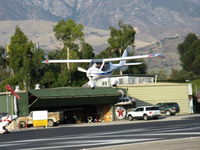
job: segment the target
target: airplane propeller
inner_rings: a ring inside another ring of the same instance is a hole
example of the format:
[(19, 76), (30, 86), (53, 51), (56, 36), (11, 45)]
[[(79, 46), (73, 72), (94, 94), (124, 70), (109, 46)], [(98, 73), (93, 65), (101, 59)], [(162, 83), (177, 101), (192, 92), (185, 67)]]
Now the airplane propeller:
[(79, 67), (78, 66), (78, 71), (86, 73), (88, 71), (86, 69)]

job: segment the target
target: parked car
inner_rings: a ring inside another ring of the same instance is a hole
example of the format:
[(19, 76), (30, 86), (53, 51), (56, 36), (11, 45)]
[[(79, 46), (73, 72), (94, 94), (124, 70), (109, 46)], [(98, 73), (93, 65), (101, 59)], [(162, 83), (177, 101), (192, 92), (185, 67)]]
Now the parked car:
[(159, 103), (155, 105), (155, 106), (159, 107), (162, 114), (165, 114), (169, 116), (172, 115), (177, 115), (175, 114), (180, 112), (180, 109), (178, 104), (174, 102), (169, 102), (171, 103)]
[(140, 106), (142, 107), (138, 107), (133, 111), (131, 111), (127, 113), (128, 120), (130, 120), (130, 121), (134, 119), (142, 119), (147, 120), (153, 118), (157, 119), (161, 114), (160, 113), (159, 107), (153, 106)]
[[(48, 126), (51, 127), (57, 124), (58, 124), (64, 120), (64, 116), (63, 112), (61, 112), (57, 111), (59, 112), (48, 112)], [(24, 128), (29, 126), (33, 124), (33, 112), (30, 112), (30, 114), (28, 116), (20, 117), (17, 119), (19, 123), (20, 128)]]

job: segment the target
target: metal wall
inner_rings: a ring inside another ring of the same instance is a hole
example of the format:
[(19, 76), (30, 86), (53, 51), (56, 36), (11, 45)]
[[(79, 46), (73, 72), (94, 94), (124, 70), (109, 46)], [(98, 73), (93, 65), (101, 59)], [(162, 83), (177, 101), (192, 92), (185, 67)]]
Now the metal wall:
[[(0, 93), (0, 112), (6, 112), (10, 114), (15, 114), (14, 105), (14, 96), (9, 93)], [(29, 113), (28, 102), (28, 96), (26, 92), (22, 92), (24, 93), (18, 93), (21, 98), (22, 99), (17, 100), (17, 112), (18, 116), (25, 116)]]
[(17, 100), (18, 114), (18, 116), (27, 116), (29, 113), (29, 105), (28, 107), (29, 103), (28, 98), (28, 93), (26, 92), (22, 92), (24, 93), (18, 93), (18, 95), (22, 98), (18, 100)]
[(191, 113), (191, 107), (189, 101), (190, 101), (188, 97), (189, 95), (188, 84), (182, 83), (156, 83), (152, 84), (145, 84), (129, 85), (125, 86), (124, 84), (123, 88), (124, 88), (127, 90), (128, 96), (135, 98), (136, 102), (136, 106), (154, 105), (154, 104), (162, 102), (176, 102), (179, 104), (180, 110), (180, 114), (186, 114)]
[(11, 114), (15, 113), (13, 111), (13, 96), (8, 94), (2, 94), (4, 95), (0, 95), (0, 112), (6, 112)]

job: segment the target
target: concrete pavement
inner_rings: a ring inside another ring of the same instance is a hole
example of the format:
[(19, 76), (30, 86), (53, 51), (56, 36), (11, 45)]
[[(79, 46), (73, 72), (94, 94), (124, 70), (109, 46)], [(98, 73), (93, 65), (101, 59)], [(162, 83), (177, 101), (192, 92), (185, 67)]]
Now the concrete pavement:
[(157, 141), (153, 142), (138, 143), (132, 144), (123, 145), (115, 146), (105, 147), (89, 149), (90, 150), (200, 150), (200, 137), (196, 138), (188, 138), (172, 140)]

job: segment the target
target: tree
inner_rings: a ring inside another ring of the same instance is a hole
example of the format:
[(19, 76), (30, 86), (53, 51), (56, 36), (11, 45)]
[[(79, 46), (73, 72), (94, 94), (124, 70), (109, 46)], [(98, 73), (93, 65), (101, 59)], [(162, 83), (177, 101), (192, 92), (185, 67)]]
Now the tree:
[(189, 33), (185, 38), (183, 43), (180, 43), (178, 46), (179, 54), (182, 56), (186, 53), (191, 46), (191, 45), (194, 41), (198, 40), (198, 37), (193, 33)]
[(32, 87), (33, 85), (41, 82), (41, 80), (46, 72), (48, 71), (48, 67), (40, 62), (43, 60), (44, 60), (44, 50), (40, 49), (34, 49), (32, 52), (33, 55), (32, 59), (33, 65), (32, 63), (31, 74), (31, 83)]
[[(54, 30), (56, 38), (64, 43), (64, 47), (66, 48), (67, 54), (67, 59), (70, 59), (70, 49), (71, 49), (76, 45), (75, 43), (83, 40), (84, 33), (82, 32), (83, 28), (84, 27), (80, 24), (76, 24), (72, 19), (68, 19), (67, 21), (62, 20), (58, 22), (58, 24), (54, 27), (53, 31)], [(70, 70), (70, 66), (68, 62), (67, 66), (68, 70)]]
[(16, 75), (18, 75), (18, 83), (22, 85), (24, 84), (26, 90), (29, 88), (31, 80), (31, 76), (32, 72), (31, 71), (33, 64), (32, 60), (33, 56), (32, 49), (33, 51), (34, 46), (31, 40), (30, 42), (27, 37), (21, 30), (17, 25), (14, 35), (11, 38), (11, 42), (9, 46), (9, 53), (8, 51), (9, 57), (9, 66), (12, 68), (13, 72), (13, 76)]
[[(61, 58), (64, 59), (71, 59), (75, 58), (76, 59), (80, 58), (79, 46), (83, 41), (84, 40), (83, 25), (81, 24), (76, 24), (72, 19), (68, 19), (67, 21), (62, 20), (58, 22), (58, 23), (54, 28), (55, 35), (57, 39), (63, 42), (64, 47), (62, 50)], [(68, 85), (72, 85), (73, 73), (77, 68), (77, 64), (71, 64), (67, 63), (67, 65), (63, 64), (61, 66), (61, 74), (58, 76), (60, 76), (58, 79), (59, 85), (65, 86)]]
[(166, 70), (162, 69), (158, 70), (152, 74), (157, 74), (158, 76), (158, 80), (167, 80), (167, 76), (166, 73), (167, 75)]
[(54, 87), (56, 80), (57, 79), (55, 73), (56, 75), (56, 72), (48, 71), (46, 72), (45, 72), (43, 77), (41, 79), (40, 84), (41, 84), (46, 88)]
[[(81, 48), (82, 46), (80, 53), (81, 60), (82, 59), (92, 59), (96, 56), (95, 55), (94, 51), (91, 45), (87, 43), (83, 42)], [(85, 68), (88, 67), (88, 64), (86, 64), (82, 63), (81, 66), (81, 67)]]
[(95, 54), (93, 49), (91, 45), (87, 43), (83, 42), (81, 52), (81, 58), (84, 59), (91, 59), (95, 57)]
[(119, 57), (121, 56), (123, 52), (128, 46), (132, 46), (134, 49), (134, 43), (136, 31), (134, 29), (131, 25), (124, 24), (122, 21), (119, 21), (119, 25), (120, 29), (115, 29), (114, 27), (110, 27), (110, 39), (109, 37), (108, 42), (109, 44), (111, 49), (114, 50), (114, 51), (117, 55)]
[[(39, 83), (46, 88), (50, 88), (59, 86), (58, 81), (58, 77), (61, 72), (61, 65), (59, 64), (44, 64), (42, 70), (43, 70), (43, 74), (40, 79), (40, 82)], [(54, 50), (56, 51), (53, 51), (49, 52), (48, 57), (48, 59), (60, 59), (62, 51)]]
[(6, 64), (5, 53), (5, 49), (4, 48), (0, 46), (0, 67), (2, 68), (6, 68)]
[(100, 54), (96, 55), (96, 58), (99, 59), (113, 57), (119, 57), (115, 54), (117, 53), (112, 52), (112, 49), (109, 47), (107, 48), (99, 53)]
[(195, 79), (194, 74), (191, 72), (190, 72), (183, 70), (177, 70), (173, 69), (170, 76), (170, 80), (175, 80), (177, 82), (184, 82), (189, 79), (192, 80), (190, 79)]
[(195, 34), (191, 33), (189, 34), (188, 34), (183, 42), (184, 43), (179, 44), (178, 47), (181, 63), (182, 61), (183, 70), (190, 72), (191, 72), (195, 75), (199, 76), (200, 74), (200, 69), (199, 71), (200, 63), (200, 40)]
[(6, 54), (5, 50), (6, 52), (5, 48), (4, 48), (0, 46), (0, 82), (9, 77), (10, 75), (9, 71), (7, 67), (7, 64)]

